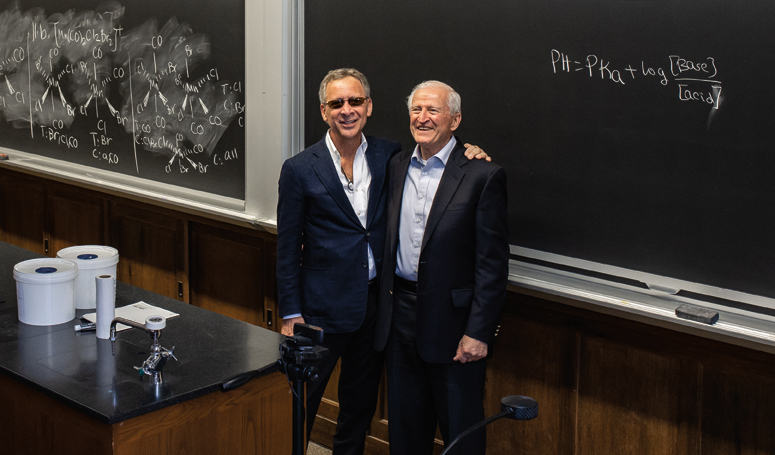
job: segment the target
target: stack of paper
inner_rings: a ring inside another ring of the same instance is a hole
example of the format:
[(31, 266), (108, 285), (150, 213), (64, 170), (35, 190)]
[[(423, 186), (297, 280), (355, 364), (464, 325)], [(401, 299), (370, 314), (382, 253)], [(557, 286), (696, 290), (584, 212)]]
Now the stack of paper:
[[(130, 320), (139, 324), (144, 325), (147, 317), (152, 316), (161, 316), (168, 319), (174, 317), (179, 316), (178, 314), (149, 304), (145, 302), (141, 301), (136, 303), (115, 309), (115, 317), (119, 317)], [(82, 318), (94, 323), (96, 323), (96, 312), (83, 315)], [(116, 331), (123, 331), (132, 327), (120, 323), (116, 325)]]

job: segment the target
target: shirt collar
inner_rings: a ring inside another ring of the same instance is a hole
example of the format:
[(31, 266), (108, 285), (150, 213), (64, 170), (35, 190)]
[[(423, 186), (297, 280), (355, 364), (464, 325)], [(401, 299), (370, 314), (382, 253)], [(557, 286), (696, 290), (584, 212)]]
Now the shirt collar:
[[(339, 156), (339, 152), (336, 148), (330, 136), (330, 128), (326, 134), (325, 138), (327, 147), (330, 153), (334, 156), (334, 155)], [(367, 148), (367, 142), (364, 134), (361, 132), (361, 142), (356, 152), (356, 154), (361, 151), (365, 152)]]
[[(445, 167), (448, 160), (450, 156), (452, 151), (456, 144), (456, 140), (454, 134), (445, 146), (437, 153), (427, 160), (429, 161), (434, 158), (438, 159), (444, 167)], [(419, 146), (417, 145), (412, 156), (413, 160), (416, 159), (420, 163), (424, 165), (428, 162), (424, 160), (423, 161)]]

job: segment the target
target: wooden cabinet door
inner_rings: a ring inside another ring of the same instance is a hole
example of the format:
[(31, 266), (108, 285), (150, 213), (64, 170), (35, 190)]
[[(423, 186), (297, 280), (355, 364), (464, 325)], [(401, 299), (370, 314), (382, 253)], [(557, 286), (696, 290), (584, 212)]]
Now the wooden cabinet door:
[(276, 311), (266, 306), (267, 302), (274, 302), (274, 255), (266, 248), (268, 243), (263, 236), (224, 230), (207, 225), (192, 223), (190, 249), (191, 304), (259, 326), (275, 329)]
[(44, 243), (45, 219), (45, 192), (43, 184), (36, 179), (29, 179), (12, 172), (0, 171), (0, 240), (29, 250), (41, 254), (46, 254)]
[(48, 255), (53, 257), (61, 249), (78, 245), (104, 245), (105, 241), (107, 202), (93, 192), (83, 190), (69, 189), (59, 185), (48, 185), (46, 197), (46, 216), (48, 247)]
[(186, 252), (187, 233), (185, 220), (163, 211), (148, 210), (121, 202), (114, 202), (111, 207), (110, 244), (119, 250), (118, 276), (119, 280), (159, 294), (188, 302), (188, 286)]
[[(336, 430), (336, 426), (339, 409), (338, 384), (341, 371), (341, 360), (335, 368), (327, 385), (317, 415), (310, 439), (316, 443), (329, 448), (333, 446), (333, 441)], [(380, 384), (378, 402), (365, 443), (365, 455), (389, 455), (388, 434), (386, 374), (383, 370), (383, 376)], [(440, 439), (440, 435), (437, 435), (437, 443), (433, 454), (438, 455), (443, 449)]]

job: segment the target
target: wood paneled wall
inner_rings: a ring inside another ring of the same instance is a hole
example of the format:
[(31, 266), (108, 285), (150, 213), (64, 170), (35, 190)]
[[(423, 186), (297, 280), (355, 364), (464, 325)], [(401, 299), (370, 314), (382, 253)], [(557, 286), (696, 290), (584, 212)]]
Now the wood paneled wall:
[[(508, 295), (501, 328), (488, 369), (486, 389), (486, 414), (498, 413), (501, 397), (514, 394), (531, 396), (539, 402), (539, 417), (529, 422), (501, 420), (488, 427), (488, 453), (493, 455), (530, 454), (606, 455), (645, 454), (775, 454), (775, 356), (769, 354), (574, 307), (572, 302), (536, 292), (514, 288)], [(53, 256), (59, 248), (79, 244), (108, 244), (120, 250), (119, 280), (273, 330), (277, 328), (275, 273), (276, 240), (271, 234), (0, 168), (0, 240)], [(330, 446), (335, 427), (337, 405), (336, 372), (326, 392), (313, 433), (313, 440)], [(367, 454), (387, 454), (388, 413), (384, 388), (367, 444)]]
[(29, 179), (5, 171), (0, 173), (0, 240), (22, 247), (40, 254), (46, 254), (47, 243), (46, 238), (46, 197), (43, 183), (36, 179)]
[(52, 257), (62, 248), (75, 245), (97, 244), (115, 247), (119, 250), (118, 279), (139, 287), (264, 327), (274, 328), (276, 324), (274, 265), (275, 238), (272, 234), (100, 192), (0, 168), (0, 240)]

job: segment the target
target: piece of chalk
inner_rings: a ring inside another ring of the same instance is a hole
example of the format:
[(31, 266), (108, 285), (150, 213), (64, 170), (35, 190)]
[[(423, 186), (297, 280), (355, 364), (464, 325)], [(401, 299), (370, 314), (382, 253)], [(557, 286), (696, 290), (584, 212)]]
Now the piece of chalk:
[(9, 159), (8, 155), (4, 154), (0, 154), (0, 160), (7, 160)]
[(684, 304), (675, 309), (675, 313), (677, 317), (711, 325), (718, 321), (719, 317), (719, 313), (716, 311), (701, 307), (687, 304)]

